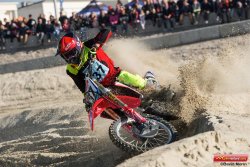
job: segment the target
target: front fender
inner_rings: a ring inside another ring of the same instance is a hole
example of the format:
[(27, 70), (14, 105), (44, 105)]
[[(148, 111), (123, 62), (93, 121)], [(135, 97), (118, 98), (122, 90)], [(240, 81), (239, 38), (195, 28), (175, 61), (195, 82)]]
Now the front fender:
[[(99, 98), (93, 105), (90, 111), (89, 112), (89, 118), (90, 124), (92, 131), (94, 128), (94, 119), (102, 113), (105, 109), (109, 108), (114, 109), (118, 109), (122, 107), (112, 103), (102, 97), (103, 98)], [(122, 101), (123, 103), (127, 104), (127, 107), (131, 108), (135, 108), (140, 106), (141, 102), (141, 99), (129, 96), (117, 95), (116, 97)]]

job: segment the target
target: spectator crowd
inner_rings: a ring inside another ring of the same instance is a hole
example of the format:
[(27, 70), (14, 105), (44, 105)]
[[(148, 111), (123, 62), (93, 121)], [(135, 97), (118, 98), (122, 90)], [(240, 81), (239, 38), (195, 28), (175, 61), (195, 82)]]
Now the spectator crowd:
[(118, 0), (115, 7), (108, 6), (108, 11), (100, 11), (100, 15), (96, 15), (94, 12), (88, 15), (72, 13), (72, 17), (67, 17), (65, 13), (61, 11), (59, 19), (57, 19), (51, 15), (48, 19), (42, 14), (37, 18), (33, 18), (31, 15), (27, 18), (21, 16), (16, 19), (9, 21), (6, 19), (0, 22), (0, 50), (5, 49), (5, 40), (9, 38), (12, 43), (14, 39), (25, 45), (28, 41), (29, 36), (33, 35), (37, 37), (39, 43), (43, 44), (44, 40), (51, 42), (53, 35), (54, 39), (59, 39), (60, 33), (65, 32), (76, 31), (85, 32), (87, 28), (110, 28), (115, 33), (119, 31), (123, 34), (127, 34), (130, 26), (134, 31), (138, 31), (139, 28), (145, 30), (149, 24), (150, 24), (156, 27), (162, 27), (166, 30), (172, 31), (177, 25), (179, 26), (183, 25), (184, 17), (187, 17), (191, 25), (204, 24), (208, 24), (210, 19), (209, 18), (211, 13), (216, 13), (216, 21), (223, 24), (224, 23), (231, 22), (233, 17), (236, 15), (240, 20), (247, 19), (250, 5), (250, 0), (173, 0), (144, 0), (143, 2), (136, 0), (129, 4), (132, 5), (123, 5), (120, 0)]

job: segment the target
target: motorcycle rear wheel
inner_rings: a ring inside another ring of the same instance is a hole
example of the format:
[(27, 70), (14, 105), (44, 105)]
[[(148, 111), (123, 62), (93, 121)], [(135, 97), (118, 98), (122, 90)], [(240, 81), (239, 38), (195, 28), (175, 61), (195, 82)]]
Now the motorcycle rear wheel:
[(170, 123), (163, 119), (153, 115), (145, 114), (146, 115), (142, 115), (149, 120), (152, 120), (156, 122), (159, 126), (159, 136), (158, 134), (153, 138), (144, 138), (136, 136), (132, 131), (130, 133), (122, 127), (127, 126), (133, 126), (134, 123), (135, 125), (135, 121), (129, 118), (116, 120), (111, 125), (109, 129), (109, 135), (112, 142), (118, 147), (124, 151), (129, 153), (132, 154), (138, 154), (149, 150), (154, 148), (165, 144), (169, 144), (177, 139), (177, 132), (175, 128)]

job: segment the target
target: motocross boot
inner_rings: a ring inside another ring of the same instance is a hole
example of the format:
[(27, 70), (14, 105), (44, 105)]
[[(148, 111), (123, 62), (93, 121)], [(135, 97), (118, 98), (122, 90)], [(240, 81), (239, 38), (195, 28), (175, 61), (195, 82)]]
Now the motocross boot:
[(155, 78), (154, 74), (150, 71), (147, 71), (145, 75), (144, 74), (144, 78), (146, 81), (146, 87), (155, 88), (157, 89), (159, 86), (159, 85), (156, 79)]

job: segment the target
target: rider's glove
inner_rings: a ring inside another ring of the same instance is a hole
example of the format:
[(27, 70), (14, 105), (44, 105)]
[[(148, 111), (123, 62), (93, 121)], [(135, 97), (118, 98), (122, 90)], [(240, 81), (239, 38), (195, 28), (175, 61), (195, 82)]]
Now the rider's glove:
[(89, 55), (91, 60), (92, 59), (96, 58), (96, 50), (97, 52), (96, 46), (93, 46), (89, 51)]

